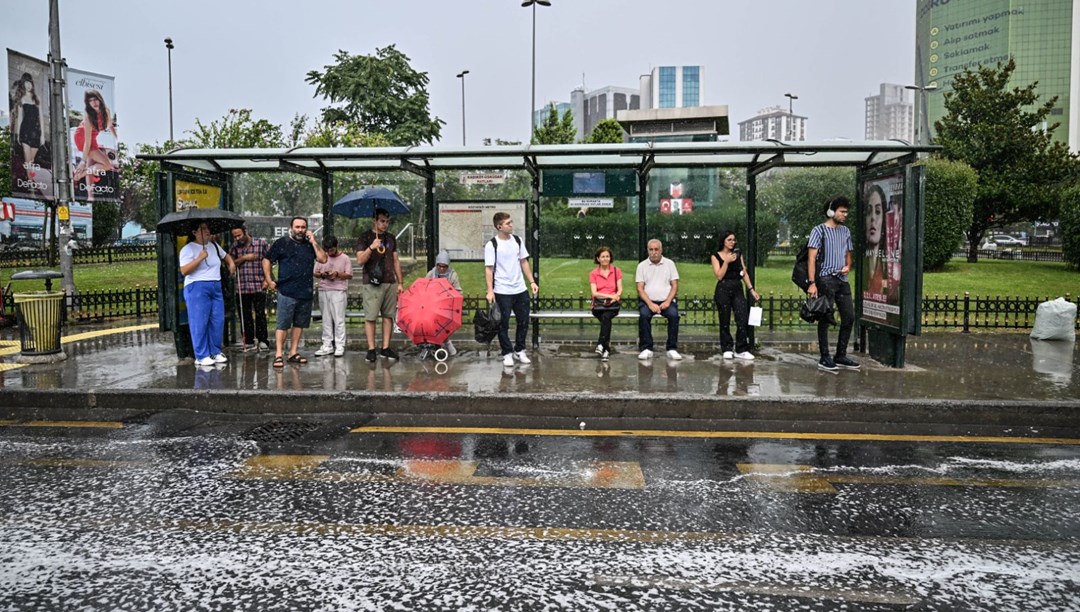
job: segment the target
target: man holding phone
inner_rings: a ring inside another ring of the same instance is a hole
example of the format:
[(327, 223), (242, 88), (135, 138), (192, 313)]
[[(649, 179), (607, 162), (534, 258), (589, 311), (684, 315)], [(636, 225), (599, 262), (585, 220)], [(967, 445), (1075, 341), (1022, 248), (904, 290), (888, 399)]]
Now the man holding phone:
[[(286, 360), (283, 353), (287, 330), (290, 338), (290, 351), (287, 362), (301, 364), (307, 363), (307, 359), (299, 354), (300, 338), (303, 330), (310, 325), (313, 295), (313, 271), (315, 262), (327, 263), (327, 255), (312, 233), (308, 231), (307, 218), (295, 216), (291, 221), (289, 235), (276, 240), (267, 252), (262, 262), (265, 282), (270, 289), (278, 292), (275, 336), (276, 342), (276, 353), (273, 365), (276, 369), (283, 367)], [(278, 279), (273, 279), (272, 268), (274, 264), (278, 264)]]

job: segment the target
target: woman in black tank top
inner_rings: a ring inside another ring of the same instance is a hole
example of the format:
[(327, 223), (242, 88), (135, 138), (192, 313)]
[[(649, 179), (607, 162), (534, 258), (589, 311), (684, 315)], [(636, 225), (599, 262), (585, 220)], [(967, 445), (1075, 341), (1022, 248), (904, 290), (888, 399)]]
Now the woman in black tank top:
[[(750, 352), (748, 329), (748, 306), (742, 290), (744, 284), (756, 302), (761, 297), (754, 289), (749, 277), (745, 272), (745, 263), (742, 256), (736, 248), (736, 238), (734, 232), (726, 231), (721, 234), (720, 248), (711, 258), (712, 267), (717, 280), (714, 297), (718, 312), (721, 350), (725, 359), (735, 358), (753, 361), (754, 357)], [(730, 318), (734, 310), (737, 336), (733, 339), (730, 330)]]

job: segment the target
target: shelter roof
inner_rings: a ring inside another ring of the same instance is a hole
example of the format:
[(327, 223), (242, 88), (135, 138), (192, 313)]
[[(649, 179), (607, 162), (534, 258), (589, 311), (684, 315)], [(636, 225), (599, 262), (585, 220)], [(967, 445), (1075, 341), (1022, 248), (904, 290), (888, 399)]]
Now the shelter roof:
[(408, 170), (449, 170), (582, 168), (697, 167), (733, 167), (756, 168), (789, 166), (802, 167), (877, 165), (916, 153), (940, 150), (938, 146), (915, 146), (903, 141), (885, 141), (782, 142), (778, 141), (732, 142), (646, 143), (456, 147), (303, 148), (215, 149), (180, 148), (161, 154), (139, 154), (138, 159), (159, 161), (173, 167), (222, 172), (266, 172), (289, 171), (320, 173), (337, 171)]

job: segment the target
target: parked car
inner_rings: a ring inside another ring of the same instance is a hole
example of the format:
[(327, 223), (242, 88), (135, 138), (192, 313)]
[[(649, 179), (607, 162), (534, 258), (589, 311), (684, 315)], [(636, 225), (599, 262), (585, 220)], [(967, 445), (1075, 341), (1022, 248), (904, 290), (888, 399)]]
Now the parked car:
[(994, 243), (1000, 246), (1007, 247), (1012, 247), (1027, 246), (1026, 240), (1007, 235), (999, 235), (991, 238)]
[(133, 246), (156, 245), (156, 232), (148, 232), (146, 233), (142, 233), (115, 241), (113, 246), (117, 247), (128, 246)]

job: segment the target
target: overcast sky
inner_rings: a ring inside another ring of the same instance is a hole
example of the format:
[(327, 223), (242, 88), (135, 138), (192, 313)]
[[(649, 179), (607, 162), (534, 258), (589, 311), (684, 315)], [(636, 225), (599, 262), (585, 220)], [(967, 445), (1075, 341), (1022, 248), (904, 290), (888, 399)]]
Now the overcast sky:
[[(110, 0), (103, 2), (60, 0), (62, 51), (70, 67), (116, 76), (116, 108), (122, 140), (128, 143), (160, 142), (168, 138), (168, 75), (164, 37), (173, 38), (174, 126), (178, 138), (193, 127), (195, 117), (207, 122), (222, 116), (231, 108), (251, 107), (255, 117), (286, 125), (296, 112), (314, 117), (324, 104), (304, 80), (307, 71), (324, 67), (338, 50), (364, 55), (391, 44), (410, 57), (414, 68), (428, 73), (432, 114), (444, 120), (442, 145), (461, 144), (461, 82), (455, 75), (466, 68), (467, 144), (479, 145), (483, 137), (526, 140), (529, 125), (532, 13), (516, 0), (290, 0)], [(914, 0), (554, 0), (551, 6), (537, 9), (537, 101), (569, 100), (569, 91), (583, 82), (589, 90), (608, 85), (638, 87), (638, 77), (656, 65), (704, 65), (704, 104), (728, 105), (734, 141), (738, 124), (766, 106), (787, 106), (786, 91), (796, 94), (795, 112), (808, 117), (808, 140), (864, 137), (864, 97), (877, 93), (880, 82), (908, 84), (914, 79)], [(48, 52), (48, 1), (0, 0), (0, 45), (44, 60)]]

